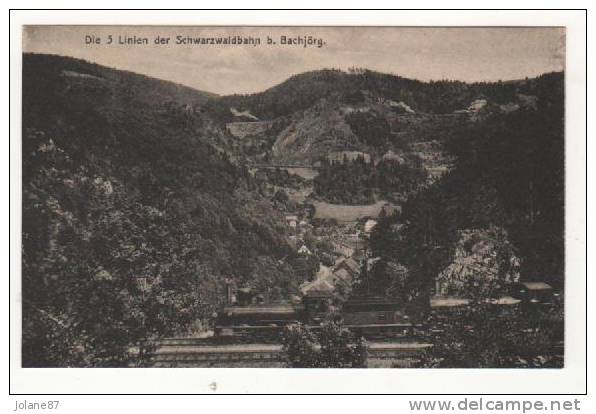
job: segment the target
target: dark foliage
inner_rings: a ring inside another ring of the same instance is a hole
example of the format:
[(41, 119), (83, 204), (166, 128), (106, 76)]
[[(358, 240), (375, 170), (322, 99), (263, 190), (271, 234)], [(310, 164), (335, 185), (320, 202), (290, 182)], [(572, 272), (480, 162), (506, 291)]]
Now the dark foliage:
[[(247, 170), (234, 166), (227, 157), (199, 139), (201, 132), (200, 115), (163, 108), (161, 98), (181, 103), (188, 98), (205, 99), (201, 93), (156, 80), (106, 68), (73, 59), (41, 55), (23, 55), (23, 366), (122, 366), (145, 363), (145, 340), (185, 332), (193, 321), (209, 318), (222, 297), (223, 279), (229, 276), (244, 284), (259, 286), (264, 290), (280, 286), (284, 295), (295, 291), (302, 280), (291, 264), (280, 264), (279, 259), (293, 252), (284, 235), (282, 219), (272, 209), (269, 201), (260, 196)], [(169, 107), (185, 108), (178, 104)]]
[[(212, 145), (226, 134), (211, 125), (231, 121), (230, 106), (250, 111), (264, 120), (289, 116), (331, 95), (349, 103), (362, 102), (368, 90), (375, 95), (404, 102), (419, 112), (451, 113), (483, 95), (495, 104), (527, 100), (523, 108), (508, 114), (489, 108), (471, 122), (460, 122), (441, 139), (457, 160), (452, 172), (427, 189), (420, 185), (427, 179), (420, 166), (390, 162), (370, 165), (363, 160), (323, 165), (314, 183), (315, 195), (332, 202), (354, 204), (373, 202), (379, 196), (410, 196), (400, 216), (382, 217), (371, 237), (371, 252), (382, 259), (371, 269), (372, 291), (399, 292), (403, 301), (419, 298), (427, 303), (433, 277), (450, 262), (459, 229), (503, 227), (522, 262), (522, 278), (563, 285), (564, 255), (564, 195), (563, 74), (549, 74), (536, 79), (503, 83), (420, 82), (363, 70), (348, 73), (332, 70), (304, 73), (260, 94), (217, 98), (182, 86), (71, 59), (44, 55), (23, 55), (23, 366), (144, 366), (152, 350), (144, 344), (162, 336), (185, 333), (194, 322), (208, 319), (221, 301), (225, 277), (279, 299), (295, 292), (302, 281), (312, 278), (319, 260), (296, 255), (288, 242), (282, 217), (271, 206), (288, 204), (287, 194), (280, 192), (263, 197), (259, 182)], [(291, 366), (365, 366), (365, 346), (336, 324), (330, 324), (316, 337), (302, 328), (285, 344)], [(418, 137), (420, 130), (397, 123), (392, 134), (385, 118), (370, 114), (352, 114), (347, 121), (364, 146), (393, 146), (398, 133), (401, 144)], [(510, 362), (497, 361), (481, 348), (493, 338), (488, 333), (509, 328), (496, 318), (475, 320), (477, 339), (466, 340), (470, 355), (478, 355), (478, 366), (509, 366)], [(286, 117), (238, 152), (248, 157), (265, 153), (290, 119)], [(304, 185), (299, 178), (271, 170), (267, 180), (290, 188)], [(557, 336), (536, 340), (536, 350)], [(406, 281), (400, 264), (408, 268)]]
[(402, 241), (394, 255), (410, 268), (412, 281), (421, 291), (428, 291), (434, 277), (450, 261), (458, 229), (475, 228), (487, 228), (493, 225), (505, 228), (521, 262), (521, 275), (524, 280), (542, 280), (562, 288), (564, 271), (564, 185), (563, 78), (561, 74), (543, 76), (531, 82), (531, 92), (539, 97), (537, 108), (522, 110), (509, 114), (494, 114), (455, 132), (448, 141), (449, 150), (456, 156), (455, 169), (432, 186), (418, 193), (404, 205), (401, 220), (408, 225), (401, 235)]
[(474, 99), (484, 96), (497, 103), (505, 103), (514, 100), (518, 85), (525, 81), (469, 84), (456, 81), (438, 81), (427, 83), (388, 74), (384, 74), (367, 70), (353, 70), (348, 73), (333, 69), (328, 69), (295, 75), (286, 81), (263, 92), (250, 95), (233, 95), (211, 100), (208, 106), (220, 109), (221, 113), (225, 113), (224, 108), (231, 106), (243, 109), (250, 109), (252, 113), (263, 119), (272, 119), (308, 108), (322, 98), (338, 94), (346, 103), (357, 103), (363, 99), (361, 91), (373, 91), (384, 98), (404, 102), (419, 112), (442, 113), (450, 113), (458, 109), (466, 108)]
[(564, 337), (562, 304), (558, 303), (550, 308), (507, 309), (489, 304), (477, 304), (451, 312), (448, 317), (449, 323), (440, 323), (447, 316), (434, 315), (429, 319), (430, 324), (442, 327), (441, 332), (432, 339), (433, 347), (421, 362), (421, 366), (437, 368), (562, 368), (563, 362), (561, 358), (562, 352), (560, 348)]
[(345, 117), (352, 130), (362, 141), (366, 145), (374, 147), (383, 147), (389, 139), (390, 131), (389, 125), (384, 117), (373, 112), (367, 111), (369, 112), (354, 112)]
[(345, 160), (341, 162), (322, 162), (319, 174), (314, 180), (314, 191), (315, 195), (332, 203), (349, 204), (365, 204), (374, 203), (377, 195), (381, 194), (385, 198), (390, 200), (398, 196), (410, 193), (416, 190), (426, 181), (427, 175), (425, 170), (416, 166), (389, 161), (382, 161), (376, 164), (366, 162), (361, 157), (353, 161)]
[(283, 335), (283, 348), (289, 368), (365, 368), (367, 364), (368, 351), (366, 342), (364, 338), (357, 338), (347, 329), (335, 322), (324, 322), (316, 333), (311, 329), (300, 324), (292, 325), (286, 328)]

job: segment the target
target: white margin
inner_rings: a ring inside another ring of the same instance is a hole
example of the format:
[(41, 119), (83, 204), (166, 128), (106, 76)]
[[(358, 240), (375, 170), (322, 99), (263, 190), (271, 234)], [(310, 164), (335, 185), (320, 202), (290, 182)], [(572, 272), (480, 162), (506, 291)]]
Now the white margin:
[[(10, 130), (10, 241), (11, 366), (10, 389), (12, 393), (212, 393), (207, 385), (216, 380), (219, 385), (217, 393), (489, 393), (514, 394), (521, 393), (558, 394), (585, 392), (586, 348), (586, 153), (585, 50), (586, 30), (584, 13), (568, 11), (365, 11), (239, 12), (99, 11), (87, 12), (43, 11), (14, 12), (11, 16), (10, 39), (11, 71)], [(345, 370), (257, 369), (26, 369), (20, 368), (20, 243), (21, 179), (20, 175), (21, 107), (21, 28), (22, 24), (96, 24), (209, 25), (348, 25), (401, 26), (567, 26), (566, 116), (566, 367), (559, 370), (456, 369), (452, 370), (393, 369)]]

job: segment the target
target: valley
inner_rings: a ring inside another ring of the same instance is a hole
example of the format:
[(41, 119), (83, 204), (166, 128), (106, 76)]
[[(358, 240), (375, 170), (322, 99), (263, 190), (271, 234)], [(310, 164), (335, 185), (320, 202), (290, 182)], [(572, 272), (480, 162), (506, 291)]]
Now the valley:
[[(23, 230), (23, 366), (217, 366), (245, 358), (257, 366), (287, 364), (286, 338), (315, 342), (322, 334), (336, 339), (348, 334), (353, 364), (361, 364), (361, 338), (369, 338), (371, 366), (459, 367), (469, 362), (477, 367), (561, 366), (564, 285), (563, 114), (563, 73), (549, 73), (536, 78), (504, 83), (423, 82), (361, 69), (327, 69), (299, 74), (258, 94), (221, 96), (72, 58), (27, 53), (23, 58)], [(493, 341), (490, 356), (477, 351), (495, 329), (511, 327), (501, 339)], [(462, 342), (469, 346), (470, 362), (456, 359), (454, 346)], [(523, 346), (530, 339), (535, 342), (532, 349)]]

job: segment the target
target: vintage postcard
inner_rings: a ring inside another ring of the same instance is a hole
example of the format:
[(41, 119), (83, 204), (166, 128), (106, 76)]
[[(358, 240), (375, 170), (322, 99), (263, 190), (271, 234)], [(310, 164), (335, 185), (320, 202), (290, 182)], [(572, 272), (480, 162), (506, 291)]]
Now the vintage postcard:
[(567, 366), (566, 315), (566, 288), (570, 275), (566, 273), (566, 30), (565, 26), (503, 27), (296, 26), (60, 25), (25, 24), (22, 28), (22, 212), (20, 367), (24, 368), (212, 368), (387, 368), (402, 372), (449, 368), (508, 368), (513, 373), (530, 368), (563, 370)]

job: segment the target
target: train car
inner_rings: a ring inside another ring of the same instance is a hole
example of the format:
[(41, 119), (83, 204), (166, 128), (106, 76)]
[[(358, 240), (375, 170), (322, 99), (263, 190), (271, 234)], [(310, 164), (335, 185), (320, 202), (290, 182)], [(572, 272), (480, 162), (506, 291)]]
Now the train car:
[(285, 327), (298, 322), (317, 330), (330, 314), (335, 314), (338, 320), (342, 320), (343, 326), (360, 336), (370, 337), (385, 336), (401, 336), (412, 335), (416, 327), (403, 311), (403, 305), (380, 296), (354, 295), (348, 298), (338, 310), (332, 296), (328, 291), (320, 291), (315, 289), (310, 291), (297, 303), (276, 303), (266, 304), (259, 300), (255, 300), (256, 295), (245, 292), (239, 290), (235, 295), (228, 291), (228, 296), (231, 300), (217, 314), (214, 332), (216, 336), (240, 337), (258, 339), (277, 339)]
[(541, 305), (549, 305), (553, 303), (554, 293), (553, 287), (544, 282), (521, 282), (513, 285), (511, 289), (511, 295), (515, 298), (521, 300), (524, 304)]
[(408, 336), (413, 335), (416, 327), (409, 318), (403, 311), (403, 304), (378, 296), (352, 296), (343, 305), (341, 313), (344, 327), (350, 329), (357, 335), (366, 337), (389, 336)]
[(224, 306), (222, 310), (217, 315), (214, 332), (216, 336), (243, 336), (260, 337), (264, 339), (277, 336), (285, 326), (304, 321), (304, 307), (301, 305), (287, 304), (258, 304), (254, 305), (240, 306), (232, 305)]

